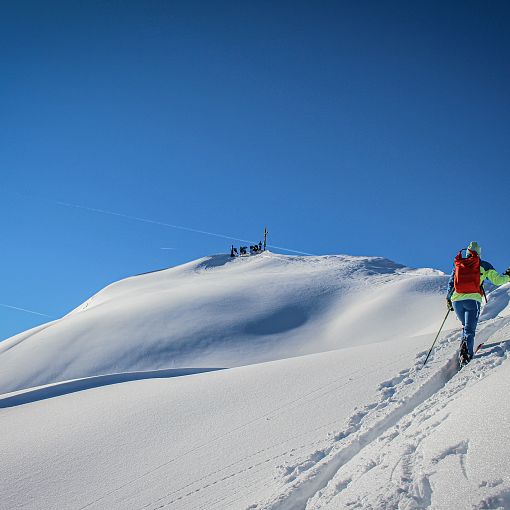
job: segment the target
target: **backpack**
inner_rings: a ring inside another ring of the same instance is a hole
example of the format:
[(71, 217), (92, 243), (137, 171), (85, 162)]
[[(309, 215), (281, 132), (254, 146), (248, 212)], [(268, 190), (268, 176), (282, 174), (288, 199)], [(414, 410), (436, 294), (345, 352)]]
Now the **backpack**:
[(462, 249), (455, 258), (454, 262), (455, 266), (454, 285), (455, 291), (458, 293), (477, 293), (482, 294), (480, 282), (480, 257), (476, 251), (467, 250), (471, 255), (472, 257), (462, 258)]

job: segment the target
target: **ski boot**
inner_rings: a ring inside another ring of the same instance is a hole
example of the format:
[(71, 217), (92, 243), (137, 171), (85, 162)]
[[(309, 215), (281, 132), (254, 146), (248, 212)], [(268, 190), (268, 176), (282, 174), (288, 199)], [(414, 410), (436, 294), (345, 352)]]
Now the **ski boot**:
[(467, 346), (467, 343), (464, 339), (461, 344), (461, 345), (459, 353), (459, 369), (466, 365), (470, 362), (472, 358), (469, 354)]

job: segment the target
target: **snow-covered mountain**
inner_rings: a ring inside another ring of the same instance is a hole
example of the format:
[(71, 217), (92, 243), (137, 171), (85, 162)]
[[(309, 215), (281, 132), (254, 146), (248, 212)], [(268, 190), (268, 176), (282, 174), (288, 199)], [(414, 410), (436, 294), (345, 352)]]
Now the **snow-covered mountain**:
[(0, 383), (3, 391), (18, 390), (0, 395), (1, 508), (66, 509), (313, 509), (510, 508), (510, 448), (508, 444), (510, 363), (510, 284), (490, 290), (476, 339), (486, 342), (470, 365), (458, 372), (455, 359), (460, 335), (457, 321), (451, 317), (428, 364), (423, 368), (424, 358), (446, 311), (443, 294), (446, 278), (440, 271), (408, 269), (384, 259), (342, 256), (320, 257), (291, 257), (267, 253), (250, 258), (231, 260), (220, 255), (168, 270), (131, 278), (109, 286), (61, 320), (0, 343)]
[(230, 367), (411, 336), (430, 332), (430, 324), (439, 315), (443, 303), (438, 297), (447, 279), (441, 272), (432, 270), (411, 270), (382, 258), (338, 256), (320, 257), (292, 257), (266, 252), (257, 256), (233, 259), (224, 255), (207, 257), (178, 267), (126, 279), (108, 286), (65, 317), (16, 336), (0, 343), (0, 391), (4, 392), (70, 379), (120, 372), (187, 367)]

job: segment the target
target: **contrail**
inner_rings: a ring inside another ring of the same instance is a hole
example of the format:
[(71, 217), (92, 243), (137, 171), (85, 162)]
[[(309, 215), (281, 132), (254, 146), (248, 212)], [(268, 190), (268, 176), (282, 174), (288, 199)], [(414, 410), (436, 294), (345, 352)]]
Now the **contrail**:
[[(62, 206), (84, 210), (92, 212), (114, 216), (141, 222), (158, 225), (190, 232), (195, 233), (212, 236), (225, 239), (237, 241), (245, 243), (256, 243), (251, 240), (242, 239), (227, 235), (192, 228), (149, 219), (125, 214), (112, 211), (69, 203), (60, 201), (56, 201), (55, 203)], [(272, 245), (268, 245), (269, 248), (273, 248), (292, 253), (303, 255), (314, 255), (309, 253)]]
[(5, 304), (1, 303), (0, 302), (0, 306), (12, 309), (29, 313), (33, 314), (50, 318), (54, 318), (52, 316), (42, 313), (31, 310), (26, 309)]

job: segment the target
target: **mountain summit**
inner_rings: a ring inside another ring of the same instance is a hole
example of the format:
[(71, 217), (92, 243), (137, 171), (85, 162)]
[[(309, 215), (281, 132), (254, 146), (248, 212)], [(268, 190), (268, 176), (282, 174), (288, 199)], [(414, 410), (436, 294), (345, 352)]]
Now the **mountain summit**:
[(214, 255), (172, 268), (128, 278), (109, 285), (66, 316), (6, 340), (0, 344), (0, 393), (71, 379), (131, 371), (192, 367), (230, 367), (413, 336), (429, 332), (430, 326), (439, 314), (443, 302), (439, 297), (446, 283), (445, 274), (429, 269), (414, 270), (380, 257), (358, 257), (342, 255), (309, 257), (289, 256), (265, 252), (256, 256), (234, 258), (224, 255)]

